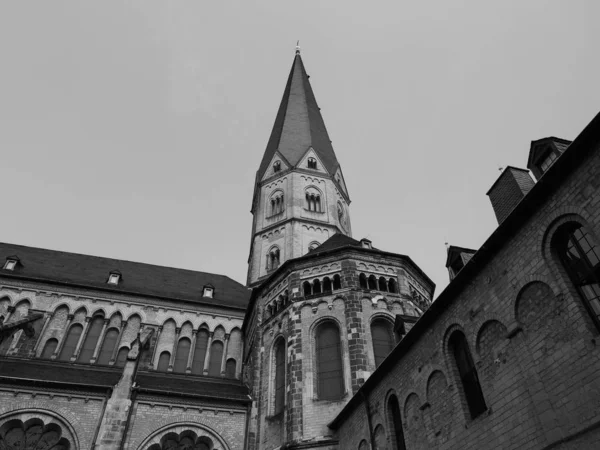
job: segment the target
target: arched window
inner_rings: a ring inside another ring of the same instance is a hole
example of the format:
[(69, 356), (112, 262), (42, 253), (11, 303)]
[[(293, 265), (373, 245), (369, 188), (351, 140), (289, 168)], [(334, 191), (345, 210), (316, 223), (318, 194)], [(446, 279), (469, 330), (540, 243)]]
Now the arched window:
[(284, 208), (284, 197), (283, 192), (279, 191), (276, 191), (271, 197), (270, 204), (271, 202), (271, 215), (275, 215), (283, 212)]
[(311, 282), (305, 281), (303, 284), (303, 288), (304, 296), (308, 296), (312, 295), (312, 287), (310, 283)]
[(267, 270), (273, 270), (277, 268), (279, 266), (280, 262), (280, 252), (278, 247), (274, 247), (269, 250), (269, 251), (267, 255)]
[(58, 344), (58, 340), (54, 338), (52, 338), (47, 340), (44, 347), (40, 357), (44, 359), (50, 359), (56, 349)]
[(366, 289), (368, 288), (367, 279), (366, 275), (363, 273), (362, 272), (359, 276), (359, 284), (360, 288)]
[(311, 169), (317, 169), (317, 161), (315, 158), (310, 157), (307, 161), (307, 167)]
[(169, 366), (170, 358), (171, 357), (170, 352), (166, 351), (163, 351), (160, 355), (158, 363), (157, 368), (156, 370), (160, 372), (167, 372)]
[(221, 365), (223, 354), (223, 345), (221, 341), (216, 341), (212, 343), (211, 348), (209, 366), (208, 375), (217, 377), (221, 375)]
[(202, 374), (203, 372), (205, 358), (208, 345), (209, 332), (205, 329), (200, 329), (197, 334), (194, 355), (192, 365), (192, 373), (197, 374)]
[(406, 450), (399, 405), (397, 397), (394, 395), (390, 395), (387, 405), (388, 424), (388, 428), (390, 431), (390, 440), (392, 444), (392, 450)]
[(450, 338), (449, 343), (450, 349), (455, 361), (459, 376), (461, 381), (471, 417), (474, 418), (478, 416), (487, 409), (480, 384), (478, 379), (478, 375), (474, 364), (471, 355), (466, 339), (463, 333), (459, 331), (455, 331)]
[(313, 282), (313, 294), (320, 294), (321, 292), (321, 283), (319, 279), (315, 279)]
[(388, 292), (387, 285), (387, 281), (384, 277), (380, 277), (378, 281), (378, 287), (380, 291)]
[(323, 281), (323, 292), (331, 292), (332, 290), (332, 285), (331, 281), (329, 277), (325, 277)]
[(80, 324), (74, 324), (69, 330), (65, 338), (65, 341), (61, 351), (58, 359), (62, 361), (69, 361), (73, 355), (76, 347), (81, 335), (83, 328)]
[(274, 415), (283, 412), (285, 400), (285, 342), (283, 339), (279, 339), (274, 349), (275, 376), (274, 381)]
[(174, 372), (185, 373), (187, 367), (187, 363), (191, 346), (191, 341), (187, 338), (184, 337), (179, 340), (177, 345), (177, 349), (175, 355), (173, 370)]
[(237, 364), (235, 359), (231, 358), (229, 358), (226, 362), (226, 377), (229, 378), (235, 378), (236, 376), (236, 368)]
[(320, 245), (319, 242), (315, 241), (314, 241), (310, 243), (308, 248), (310, 252), (311, 251), (315, 249)]
[(377, 290), (377, 280), (375, 276), (373, 275), (371, 275), (368, 279), (368, 288), (372, 290)]
[(333, 278), (333, 290), (337, 290), (341, 289), (341, 280), (340, 275), (335, 274)]
[(281, 163), (280, 161), (276, 161), (273, 165), (273, 172), (279, 172), (281, 169)]
[(92, 357), (98, 341), (101, 332), (104, 325), (104, 316), (98, 315), (93, 318), (85, 339), (81, 348), (80, 353), (78, 358), (78, 362), (89, 363)]
[(127, 360), (127, 356), (129, 352), (128, 348), (124, 346), (119, 351), (115, 362), (115, 366), (120, 367), (124, 367)]
[(571, 223), (563, 226), (557, 231), (554, 243), (557, 253), (571, 280), (584, 300), (585, 305), (596, 325), (600, 330), (600, 248), (586, 229), (579, 224)]
[(340, 334), (338, 327), (332, 322), (324, 322), (316, 329), (316, 352), (317, 386), (318, 398), (328, 400), (338, 400), (342, 398), (344, 394), (344, 388)]
[(106, 365), (109, 364), (112, 355), (118, 339), (119, 333), (117, 329), (111, 328), (106, 332), (103, 344), (99, 353), (97, 361), (96, 360), (97, 364), (102, 364)]
[(373, 344), (374, 358), (376, 367), (378, 367), (392, 350), (394, 346), (394, 340), (393, 327), (391, 323), (384, 319), (375, 319), (371, 324), (371, 333)]
[(309, 189), (311, 190), (306, 191), (306, 208), (310, 211), (317, 212), (321, 212), (321, 200), (320, 193), (313, 188)]
[(397, 284), (394, 278), (390, 278), (388, 282), (388, 288), (390, 293), (397, 293)]

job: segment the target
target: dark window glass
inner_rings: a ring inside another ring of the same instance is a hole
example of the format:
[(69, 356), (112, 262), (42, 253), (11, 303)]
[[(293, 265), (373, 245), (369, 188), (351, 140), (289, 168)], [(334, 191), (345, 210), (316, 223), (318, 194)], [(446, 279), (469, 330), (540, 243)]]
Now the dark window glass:
[(368, 288), (372, 290), (377, 290), (377, 280), (375, 276), (373, 275), (371, 275), (368, 279)]
[(303, 284), (303, 286), (304, 296), (308, 296), (312, 295), (312, 288), (311, 284), (307, 281), (306, 280)]
[(587, 230), (578, 224), (564, 226), (557, 235), (557, 248), (559, 256), (571, 279), (580, 293), (584, 300), (585, 305), (596, 324), (600, 329), (600, 250)]
[(457, 331), (451, 336), (450, 343), (464, 391), (469, 410), (472, 418), (477, 417), (487, 409), (483, 396), (476, 369), (472, 359), (466, 339), (463, 333)]
[(391, 395), (388, 401), (388, 419), (389, 423), (388, 428), (392, 434), (390, 438), (392, 445), (392, 450), (406, 450), (401, 418), (400, 410), (397, 398), (395, 395)]
[(277, 414), (282, 412), (284, 408), (285, 392), (285, 343), (281, 338), (275, 348), (275, 391), (274, 414)]
[(124, 367), (127, 360), (127, 356), (130, 350), (126, 347), (122, 347), (119, 351), (116, 358), (115, 365), (118, 367)]
[(375, 361), (376, 366), (378, 367), (392, 350), (394, 346), (393, 327), (391, 323), (382, 319), (374, 320), (371, 325), (371, 331)]
[(226, 377), (229, 378), (235, 378), (236, 376), (236, 368), (237, 364), (235, 359), (231, 358), (226, 361)]
[(173, 372), (185, 373), (187, 366), (188, 359), (191, 345), (191, 341), (187, 338), (181, 338), (178, 343), (174, 361)]
[(388, 284), (389, 292), (392, 293), (397, 293), (397, 288), (396, 281), (392, 278), (390, 278)]
[(332, 285), (331, 281), (329, 277), (325, 277), (323, 281), (323, 292), (331, 292), (332, 290)]
[(317, 328), (316, 337), (317, 372), (318, 386), (318, 395), (320, 399), (335, 400), (341, 399), (344, 393), (341, 344), (339, 329), (333, 322), (326, 322)]
[(314, 294), (318, 294), (321, 293), (321, 285), (320, 280), (316, 279), (313, 283), (313, 292)]
[(223, 345), (220, 341), (212, 342), (211, 349), (209, 367), (208, 376), (221, 376), (221, 365), (223, 354)]
[(379, 289), (381, 291), (387, 292), (387, 281), (384, 277), (380, 277), (378, 281)]
[(363, 273), (362, 272), (359, 276), (359, 284), (360, 288), (368, 289), (367, 279), (366, 275)]
[(308, 168), (315, 169), (317, 168), (317, 163), (316, 159), (312, 158), (308, 158)]
[(93, 317), (93, 319), (79, 354), (78, 361), (80, 362), (89, 363), (92, 357), (102, 330), (104, 323), (104, 317), (100, 316)]
[(274, 163), (273, 167), (273, 171), (276, 172), (280, 171), (281, 167), (281, 163), (278, 161)]
[(197, 335), (195, 348), (193, 361), (192, 366), (192, 373), (197, 374), (203, 374), (204, 362), (205, 358), (207, 349), (209, 334), (210, 333), (206, 330), (203, 329), (198, 331)]
[(112, 328), (106, 332), (102, 346), (97, 359), (97, 364), (102, 364), (106, 365), (109, 364), (112, 354), (116, 345), (119, 333), (117, 329)]
[(81, 335), (83, 328), (81, 325), (77, 324), (72, 326), (69, 330), (65, 339), (65, 342), (58, 359), (64, 361), (69, 361), (74, 352)]
[(52, 338), (47, 340), (41, 355), (41, 358), (48, 359), (50, 359), (57, 347), (58, 343), (57, 339)]
[(163, 351), (160, 355), (158, 364), (156, 370), (160, 372), (167, 372), (169, 366), (170, 358), (171, 357), (170, 352), (166, 351)]
[(339, 275), (334, 275), (333, 280), (333, 290), (336, 290), (341, 289), (341, 279)]

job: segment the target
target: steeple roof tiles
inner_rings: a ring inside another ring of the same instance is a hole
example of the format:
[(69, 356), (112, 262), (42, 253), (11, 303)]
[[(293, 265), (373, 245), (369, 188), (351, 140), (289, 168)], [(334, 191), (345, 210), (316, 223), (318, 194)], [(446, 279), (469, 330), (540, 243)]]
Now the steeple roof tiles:
[(296, 54), (287, 82), (282, 99), (266, 149), (258, 171), (258, 179), (262, 178), (277, 150), (293, 165), (297, 165), (310, 147), (314, 149), (330, 174), (334, 175), (339, 165), (318, 106), (304, 66), (300, 55)]

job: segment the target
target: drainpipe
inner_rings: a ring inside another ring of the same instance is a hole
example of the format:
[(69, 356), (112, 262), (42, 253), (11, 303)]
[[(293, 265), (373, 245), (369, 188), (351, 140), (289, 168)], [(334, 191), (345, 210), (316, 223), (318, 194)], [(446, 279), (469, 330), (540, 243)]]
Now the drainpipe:
[(370, 442), (372, 450), (375, 450), (375, 439), (372, 424), (372, 419), (369, 405), (368, 398), (365, 392), (361, 389), (361, 396), (365, 405), (366, 412), (368, 425), (369, 429)]

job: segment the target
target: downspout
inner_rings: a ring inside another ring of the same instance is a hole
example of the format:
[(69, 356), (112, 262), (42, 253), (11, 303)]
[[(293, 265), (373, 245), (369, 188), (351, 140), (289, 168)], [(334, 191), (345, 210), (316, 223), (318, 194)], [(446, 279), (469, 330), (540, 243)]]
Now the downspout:
[(361, 395), (363, 399), (365, 406), (369, 431), (370, 440), (371, 448), (373, 450), (375, 450), (375, 439), (373, 431), (372, 423), (372, 419), (369, 405), (368, 398), (365, 392), (361, 388)]

